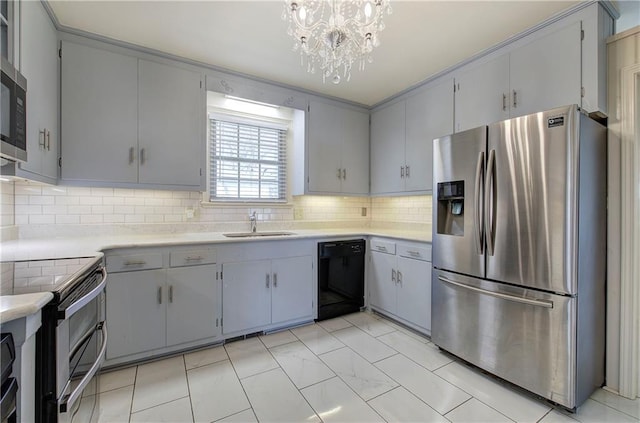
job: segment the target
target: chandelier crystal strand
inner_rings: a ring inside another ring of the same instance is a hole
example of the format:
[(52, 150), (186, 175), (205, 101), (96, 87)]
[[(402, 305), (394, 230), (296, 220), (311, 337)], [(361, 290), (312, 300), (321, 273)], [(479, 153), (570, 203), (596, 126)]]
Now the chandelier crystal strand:
[(344, 78), (349, 82), (353, 64), (358, 62), (358, 70), (364, 71), (366, 63), (373, 63), (372, 51), (380, 44), (379, 34), (385, 27), (383, 20), (383, 14), (391, 14), (390, 0), (285, 0), (282, 19), (289, 22), (287, 33), (294, 38), (293, 51), (299, 51), (302, 66), (306, 59), (308, 73), (315, 73), (316, 66), (321, 72), (324, 83), (328, 77), (336, 85)]

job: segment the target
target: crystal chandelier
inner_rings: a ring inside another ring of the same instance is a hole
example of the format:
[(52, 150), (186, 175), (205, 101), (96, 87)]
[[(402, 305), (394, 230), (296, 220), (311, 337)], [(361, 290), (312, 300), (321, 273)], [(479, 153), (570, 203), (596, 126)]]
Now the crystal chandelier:
[(350, 81), (352, 65), (357, 62), (360, 70), (364, 70), (366, 62), (372, 63), (372, 49), (380, 44), (378, 33), (385, 28), (382, 18), (385, 12), (390, 15), (391, 7), (388, 0), (286, 0), (282, 19), (289, 22), (288, 34), (295, 39), (293, 51), (300, 50), (301, 62), (303, 66), (306, 58), (308, 72), (314, 73), (317, 66), (322, 73), (324, 83), (328, 77), (337, 85), (343, 76)]

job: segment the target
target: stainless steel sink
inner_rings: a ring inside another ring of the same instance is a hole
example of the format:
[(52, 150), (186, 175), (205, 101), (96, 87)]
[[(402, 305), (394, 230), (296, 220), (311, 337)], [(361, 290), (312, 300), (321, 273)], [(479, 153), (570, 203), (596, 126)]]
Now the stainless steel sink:
[(227, 237), (236, 238), (261, 237), (272, 236), (284, 236), (295, 235), (291, 232), (273, 231), (266, 231), (264, 232), (241, 232), (227, 233), (223, 233), (223, 236)]

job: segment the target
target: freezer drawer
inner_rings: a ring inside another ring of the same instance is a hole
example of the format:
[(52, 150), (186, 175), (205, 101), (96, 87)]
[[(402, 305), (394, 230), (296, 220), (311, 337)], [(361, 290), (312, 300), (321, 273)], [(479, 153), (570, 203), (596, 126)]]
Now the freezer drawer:
[(575, 374), (575, 322), (577, 298), (550, 294), (463, 276), (434, 269), (432, 276), (432, 341), (441, 348), (473, 364), (532, 392), (572, 409), (576, 404)]

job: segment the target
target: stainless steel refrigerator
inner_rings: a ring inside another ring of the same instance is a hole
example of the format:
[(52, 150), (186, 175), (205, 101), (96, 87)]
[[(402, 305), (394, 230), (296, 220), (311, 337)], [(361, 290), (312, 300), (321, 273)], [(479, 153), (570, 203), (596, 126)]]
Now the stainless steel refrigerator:
[(441, 348), (489, 372), (567, 408), (574, 409), (604, 382), (606, 213), (606, 129), (573, 105), (512, 119), (433, 140), (434, 156), (432, 311), (432, 341)]

